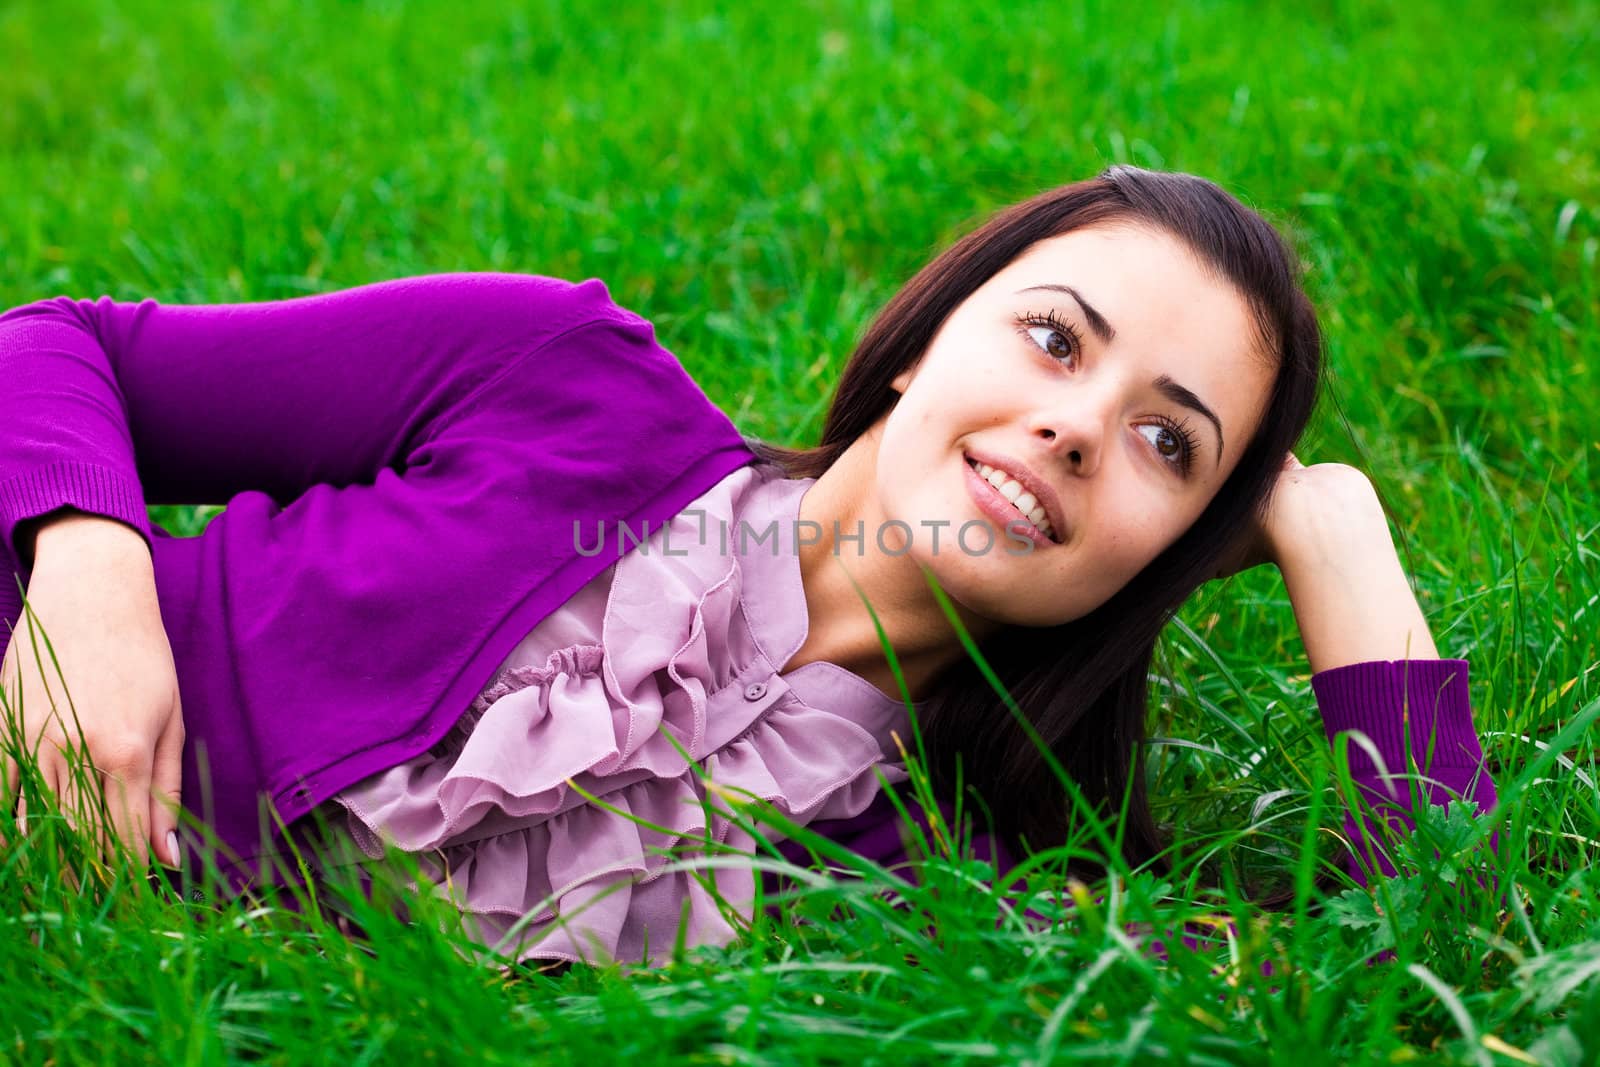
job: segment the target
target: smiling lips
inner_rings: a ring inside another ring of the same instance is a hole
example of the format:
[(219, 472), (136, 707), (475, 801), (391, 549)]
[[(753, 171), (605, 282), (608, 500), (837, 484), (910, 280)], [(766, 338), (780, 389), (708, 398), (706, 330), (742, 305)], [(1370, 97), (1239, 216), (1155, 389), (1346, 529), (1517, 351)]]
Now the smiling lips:
[[(1050, 547), (1061, 543), (1053, 525), (1045, 514), (1043, 506), (1033, 501), (1017, 481), (1006, 473), (975, 461), (966, 463), (969, 492), (982, 511), (1001, 528), (1020, 531), (1039, 547)], [(1016, 504), (1018, 500), (1032, 505), (1029, 514), (1022, 513)], [(1001, 481), (1000, 487), (993, 484), (997, 480)]]
[[(1004, 521), (1010, 521), (1013, 515), (1022, 517), (1041, 533), (1040, 543), (1059, 545), (1064, 527), (1058, 502), (1049, 486), (1022, 463), (1004, 456), (968, 453), (965, 458), (968, 468), (974, 471), (978, 479), (1003, 501), (1007, 510), (1000, 510)], [(981, 504), (986, 500), (985, 489), (979, 488), (974, 490)]]

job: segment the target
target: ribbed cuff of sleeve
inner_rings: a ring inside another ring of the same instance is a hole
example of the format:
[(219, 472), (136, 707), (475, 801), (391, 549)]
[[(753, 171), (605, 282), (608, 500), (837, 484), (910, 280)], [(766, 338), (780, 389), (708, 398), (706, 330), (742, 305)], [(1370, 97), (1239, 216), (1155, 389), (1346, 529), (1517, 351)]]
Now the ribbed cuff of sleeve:
[(149, 547), (153, 539), (142, 488), (135, 479), (103, 465), (78, 461), (61, 461), (30, 470), (0, 483), (0, 533), (8, 564), (21, 562), (15, 529), (20, 523), (66, 506), (124, 522), (140, 532)]
[(1397, 872), (1388, 850), (1394, 835), (1412, 832), (1414, 824), (1406, 747), (1409, 743), (1412, 764), (1421, 770), (1422, 793), (1428, 804), (1442, 804), (1457, 796), (1474, 802), (1480, 812), (1491, 809), (1498, 796), (1484, 765), (1482, 752), (1472, 721), (1468, 691), (1468, 664), (1463, 659), (1361, 662), (1315, 675), (1312, 683), (1330, 742), (1346, 731), (1358, 731), (1369, 737), (1391, 780), (1376, 771), (1373, 753), (1354, 743), (1348, 749), (1349, 765), (1361, 802), (1372, 807), (1373, 820), (1353, 807), (1345, 812), (1344, 826), (1352, 847), (1345, 868), (1359, 884), (1366, 885), (1373, 874), (1392, 876)]
[[(1421, 769), (1477, 766), (1483, 758), (1472, 720), (1468, 684), (1468, 662), (1460, 659), (1433, 660), (1374, 661), (1349, 665), (1317, 674), (1311, 680), (1328, 738), (1331, 744), (1343, 731), (1358, 731), (1370, 738), (1391, 774), (1404, 769), (1405, 744), (1409, 741), (1413, 761)], [(1371, 768), (1371, 756), (1358, 745), (1350, 746), (1351, 770), (1358, 771)]]

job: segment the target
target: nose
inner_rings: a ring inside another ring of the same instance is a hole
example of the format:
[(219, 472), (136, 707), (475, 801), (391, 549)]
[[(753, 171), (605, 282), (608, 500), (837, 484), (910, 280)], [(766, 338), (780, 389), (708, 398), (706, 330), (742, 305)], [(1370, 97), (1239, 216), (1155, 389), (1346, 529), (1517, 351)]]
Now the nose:
[(1115, 410), (1108, 396), (1097, 396), (1089, 390), (1078, 390), (1061, 405), (1036, 417), (1034, 431), (1045, 443), (1046, 449), (1060, 460), (1061, 467), (1076, 476), (1087, 477), (1094, 474), (1101, 462)]

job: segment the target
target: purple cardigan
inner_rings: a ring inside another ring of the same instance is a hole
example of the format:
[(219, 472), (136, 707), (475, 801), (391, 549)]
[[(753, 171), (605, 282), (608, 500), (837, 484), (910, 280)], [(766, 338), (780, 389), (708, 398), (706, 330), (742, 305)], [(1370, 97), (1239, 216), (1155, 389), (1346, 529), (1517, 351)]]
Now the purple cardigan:
[[(505, 657), (535, 624), (618, 557), (611, 549), (588, 555), (573, 551), (572, 520), (653, 529), (753, 457), (740, 433), (656, 339), (648, 321), (613, 304), (603, 283), (489, 273), (418, 276), (285, 301), (199, 307), (54, 298), (0, 313), (0, 645), (20, 613), (16, 525), (66, 505), (127, 523), (150, 541), (164, 625), (172, 642), (185, 718), (184, 800), (238, 857), (222, 870), (239, 882), (278, 827), (261, 823), (257, 798), (269, 794), (286, 824), (360, 779), (425, 751), (449, 729)], [(1464, 661), (1358, 665), (1313, 679), (1328, 733), (1364, 730), (1392, 770), (1400, 765), (1403, 701), (1418, 752), (1433, 744), (1433, 796), (1465, 791), (1485, 807), (1495, 798), (1471, 724)], [(822, 831), (880, 860), (901, 848), (891, 809), (884, 804)], [(148, 521), (146, 504), (227, 504), (201, 537), (174, 538)], [(1358, 780), (1374, 799), (1385, 791), (1370, 758), (1353, 747)], [(1359, 823), (1346, 819), (1353, 842), (1364, 840)]]

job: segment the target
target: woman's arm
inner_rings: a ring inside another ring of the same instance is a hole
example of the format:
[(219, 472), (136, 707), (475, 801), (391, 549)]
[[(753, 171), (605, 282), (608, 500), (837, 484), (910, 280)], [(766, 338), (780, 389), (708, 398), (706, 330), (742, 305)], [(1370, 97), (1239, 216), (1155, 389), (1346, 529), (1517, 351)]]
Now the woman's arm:
[[(1281, 571), (1314, 673), (1313, 686), (1330, 743), (1353, 731), (1371, 745), (1353, 739), (1347, 748), (1351, 773), (1362, 800), (1393, 829), (1412, 830), (1412, 781), (1429, 804), (1443, 804), (1460, 795), (1486, 811), (1497, 799), (1472, 722), (1465, 660), (1441, 660), (1400, 563), (1376, 491), (1362, 472), (1337, 463), (1304, 467), (1290, 457), (1261, 526), (1261, 547)], [(1346, 869), (1363, 884), (1371, 871), (1391, 876), (1395, 870), (1371, 826), (1353, 810), (1346, 812), (1345, 829), (1354, 850)]]
[[(0, 640), (10, 678), (39, 673), (20, 616), (22, 580), (46, 630), (80, 633), (63, 663), (88, 750), (102, 772), (136, 747), (143, 767), (156, 737), (192, 736), (244, 783), (257, 769), (280, 799), (354, 750), (370, 761), (410, 743), (438, 708), (464, 707), (512, 636), (493, 627), (514, 612), (529, 626), (588, 572), (571, 565), (574, 518), (671, 514), (699, 479), (748, 461), (736, 431), (655, 339), (649, 323), (612, 303), (603, 285), (517, 275), (455, 274), (390, 281), (315, 297), (248, 305), (189, 306), (52, 299), (0, 314)], [(151, 541), (146, 502), (230, 502), (203, 538)], [(155, 644), (136, 635), (171, 636), (166, 676), (182, 683), (183, 711), (115, 680), (157, 669)], [(247, 844), (257, 825), (254, 792), (241, 786), (234, 810), (217, 797), (219, 826)], [(27, 734), (67, 743), (77, 725), (52, 720), (48, 699), (31, 699)], [(88, 566), (90, 540), (115, 545), (126, 572), (111, 575)], [(195, 746), (185, 746), (182, 779), (204, 790)], [(54, 745), (44, 746), (46, 789), (62, 779)], [(118, 590), (149, 589), (153, 568), (161, 604)], [(111, 648), (129, 660), (120, 674), (96, 648)]]
[(283, 506), (314, 485), (371, 484), (381, 470), (405, 471), (417, 449), (469, 403), (476, 390), (561, 331), (594, 319), (611, 305), (602, 285), (511, 274), (451, 274), (398, 279), (315, 296), (247, 304), (181, 305), (53, 298), (0, 313), (0, 544), (29, 570), (32, 546), (21, 543), (18, 526), (66, 507), (123, 521), (150, 541), (145, 504), (223, 503), (239, 492), (258, 489)]
[[(320, 296), (257, 304), (190, 306), (51, 298), (0, 314), (0, 573), (0, 674), (45, 789), (61, 796), (71, 817), (74, 786), (63, 751), (83, 745), (98, 771), (123, 787), (104, 791), (117, 833), (142, 859), (146, 843), (171, 862), (172, 805), (180, 799), (183, 728), (174, 664), (154, 585), (147, 502), (222, 502), (244, 490), (261, 490), (283, 505), (315, 485), (369, 483), (384, 469), (404, 470), (484, 383), (568, 324), (591, 320), (604, 289), (527, 276), (457, 274), (390, 281)], [(60, 656), (70, 702), (32, 659), (39, 633), (22, 617), (18, 585), (26, 574), (34, 613)], [(1, 792), (24, 811), (19, 767), (7, 754)]]

